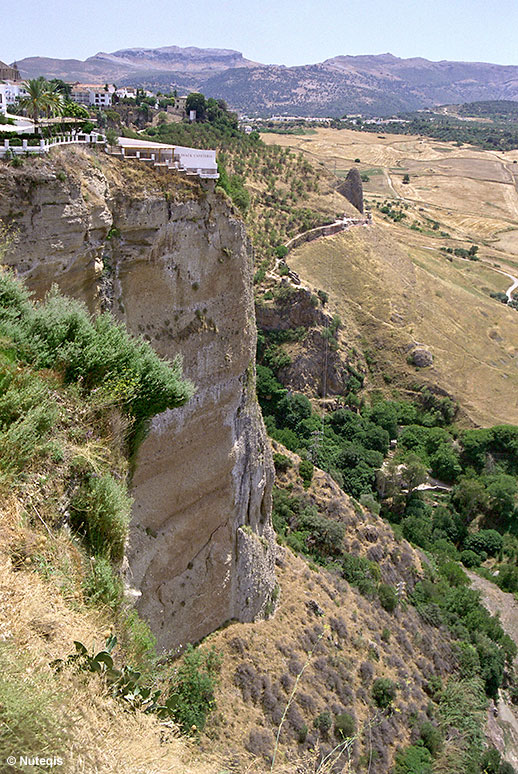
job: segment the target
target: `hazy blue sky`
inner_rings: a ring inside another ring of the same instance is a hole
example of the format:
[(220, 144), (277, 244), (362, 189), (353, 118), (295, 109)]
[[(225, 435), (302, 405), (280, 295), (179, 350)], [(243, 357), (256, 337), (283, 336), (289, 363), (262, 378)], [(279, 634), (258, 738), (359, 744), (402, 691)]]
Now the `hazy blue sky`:
[(390, 53), (402, 57), (420, 56), (435, 60), (443, 59), (493, 62), (518, 65), (516, 34), (518, 27), (518, 0), (191, 0), (139, 0), (25, 0), (13, 7), (12, 13), (3, 12), (0, 31), (0, 59), (9, 62), (29, 56), (45, 56), (83, 59), (100, 51), (111, 51), (128, 47), (156, 47), (169, 45), (230, 48), (240, 50), (247, 58), (262, 62), (292, 65), (317, 62), (341, 54)]

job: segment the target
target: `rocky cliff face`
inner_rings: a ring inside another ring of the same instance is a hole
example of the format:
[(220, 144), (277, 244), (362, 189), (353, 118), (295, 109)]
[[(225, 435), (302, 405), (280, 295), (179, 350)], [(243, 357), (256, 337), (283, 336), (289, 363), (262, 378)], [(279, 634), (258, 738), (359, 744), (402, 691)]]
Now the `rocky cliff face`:
[(274, 586), (275, 543), (270, 520), (270, 502), (273, 474), (270, 453), (256, 401), (254, 383), (255, 326), (251, 286), (252, 256), (242, 222), (231, 210), (224, 196), (171, 176), (163, 177), (141, 166), (73, 150), (63, 150), (49, 159), (29, 162), (19, 171), (3, 166), (0, 172), (0, 219), (13, 227), (14, 239), (6, 259), (40, 296), (55, 282), (68, 294), (84, 299), (93, 312), (107, 307), (135, 333), (144, 336), (162, 356), (184, 355), (184, 372), (198, 387), (194, 397), (186, 407), (157, 416), (138, 453), (133, 480), (134, 510), (127, 556), (127, 579), (136, 596), (139, 612), (149, 621), (162, 647), (171, 648), (200, 638), (231, 618), (250, 622), (270, 603)]

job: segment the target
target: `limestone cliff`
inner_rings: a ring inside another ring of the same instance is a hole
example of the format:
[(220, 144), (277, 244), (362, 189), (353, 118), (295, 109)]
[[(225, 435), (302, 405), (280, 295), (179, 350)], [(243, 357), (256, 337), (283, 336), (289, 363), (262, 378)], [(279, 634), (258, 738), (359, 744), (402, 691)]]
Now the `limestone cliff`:
[(137, 455), (133, 479), (134, 510), (127, 556), (127, 582), (136, 592), (138, 610), (150, 623), (162, 647), (169, 648), (201, 638), (230, 618), (251, 621), (270, 603), (274, 585), (275, 542), (269, 516), (273, 468), (254, 389), (255, 322), (253, 310), (251, 249), (243, 225), (221, 192), (203, 189), (198, 183), (158, 174), (139, 165), (69, 149), (42, 160), (30, 160), (22, 169), (0, 168), (0, 219), (13, 227), (14, 240), (5, 259), (40, 297), (54, 282), (70, 295), (84, 299), (93, 312), (108, 307), (133, 333), (142, 335), (162, 356), (184, 355), (184, 373), (196, 384), (196, 396), (183, 408), (157, 416)]

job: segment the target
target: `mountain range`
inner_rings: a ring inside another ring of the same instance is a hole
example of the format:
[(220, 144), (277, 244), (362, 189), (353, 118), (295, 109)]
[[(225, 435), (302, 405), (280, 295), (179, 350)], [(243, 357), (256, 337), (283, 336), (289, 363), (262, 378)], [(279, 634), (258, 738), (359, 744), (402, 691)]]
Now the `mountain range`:
[(123, 49), (110, 53), (101, 52), (85, 60), (30, 57), (19, 61), (18, 65), (23, 78), (31, 78), (41, 75), (72, 81), (108, 81), (123, 85), (139, 86), (166, 91), (175, 88), (180, 92), (199, 90), (210, 96), (225, 99), (232, 108), (247, 114), (278, 114), (308, 116), (339, 116), (345, 113), (362, 113), (366, 115), (385, 115), (443, 104), (499, 99), (518, 100), (518, 67), (477, 62), (431, 61), (421, 58), (402, 59), (391, 54), (351, 56), (337, 56), (319, 63), (300, 66), (266, 65), (246, 59), (240, 52), (233, 50), (170, 46), (155, 49), (137, 48)]

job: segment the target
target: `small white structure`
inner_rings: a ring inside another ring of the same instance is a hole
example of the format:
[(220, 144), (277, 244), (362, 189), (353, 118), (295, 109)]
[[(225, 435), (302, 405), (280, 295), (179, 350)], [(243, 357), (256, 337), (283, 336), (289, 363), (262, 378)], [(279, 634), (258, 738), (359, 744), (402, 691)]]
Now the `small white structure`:
[(179, 171), (189, 175), (195, 175), (201, 178), (218, 179), (219, 175), (217, 168), (216, 150), (199, 149), (153, 142), (145, 140), (120, 137), (118, 141), (121, 156), (126, 159), (135, 159), (149, 164), (156, 168), (171, 169)]

